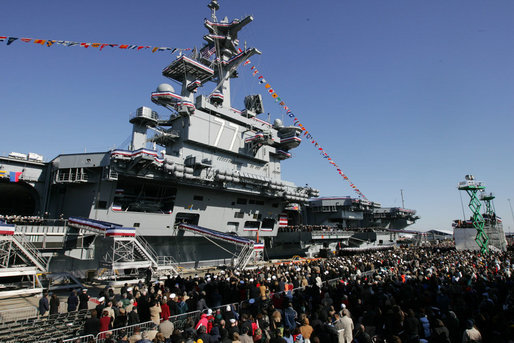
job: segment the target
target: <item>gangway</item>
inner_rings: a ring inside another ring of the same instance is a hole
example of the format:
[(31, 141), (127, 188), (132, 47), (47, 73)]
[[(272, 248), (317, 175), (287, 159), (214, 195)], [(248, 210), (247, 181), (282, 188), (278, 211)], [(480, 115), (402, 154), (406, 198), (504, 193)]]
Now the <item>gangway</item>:
[(48, 260), (39, 253), (39, 252), (29, 240), (22, 232), (17, 232), (15, 224), (8, 224), (0, 221), (0, 283), (2, 287), (0, 290), (0, 297), (6, 297), (16, 295), (22, 295), (39, 293), (43, 290), (39, 286), (38, 273), (43, 273), (47, 271)]
[(170, 256), (159, 256), (151, 246), (140, 236), (136, 235), (136, 229), (122, 226), (123, 225), (79, 217), (70, 217), (68, 221), (68, 226), (96, 234), (105, 238), (111, 240), (111, 247), (104, 257), (102, 263), (102, 268), (111, 270), (111, 275), (117, 275), (119, 270), (146, 268), (151, 268), (159, 274), (163, 273), (178, 274), (178, 263)]
[[(264, 243), (258, 243), (251, 239), (214, 230), (191, 224), (182, 223), (177, 225), (177, 228), (198, 235), (202, 236), (217, 246), (233, 255), (235, 257), (234, 268), (239, 269), (245, 269), (251, 259), (260, 256), (260, 252), (264, 249)], [(214, 240), (231, 243), (241, 248), (241, 249), (238, 255), (235, 254), (216, 243)]]

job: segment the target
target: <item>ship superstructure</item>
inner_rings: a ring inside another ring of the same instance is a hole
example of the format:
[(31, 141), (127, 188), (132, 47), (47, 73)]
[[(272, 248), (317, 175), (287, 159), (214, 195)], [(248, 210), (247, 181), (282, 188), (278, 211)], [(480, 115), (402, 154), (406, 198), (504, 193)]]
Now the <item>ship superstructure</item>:
[[(320, 195), (316, 189), (301, 187), (281, 179), (281, 161), (292, 157), (291, 151), (301, 143), (300, 127), (284, 126), (280, 120), (270, 123), (258, 117), (264, 112), (261, 95), (249, 95), (244, 99), (245, 107), (242, 111), (231, 106), (231, 79), (237, 76), (237, 68), (249, 58), (260, 53), (256, 48), (239, 48), (238, 33), (254, 19), (250, 16), (240, 19), (218, 21), (216, 15), (219, 6), (217, 1), (210, 1), (211, 18), (204, 21), (208, 33), (203, 37), (206, 43), (200, 50), (194, 49), (188, 56), (182, 54), (163, 70), (162, 74), (174, 82), (175, 86), (161, 83), (151, 95), (151, 101), (162, 109), (163, 115), (146, 106), (138, 108), (129, 120), (133, 126), (131, 143), (127, 149), (117, 149), (107, 152), (60, 155), (51, 162), (49, 191), (44, 210), (49, 216), (66, 218), (76, 216), (114, 223), (137, 229), (159, 253), (174, 255), (180, 260), (194, 260), (217, 257), (217, 253), (211, 253), (203, 244), (189, 244), (188, 239), (199, 239), (188, 232), (176, 230), (177, 224), (183, 223), (252, 238), (277, 236), (281, 212), (290, 204), (303, 204), (311, 197)], [(181, 236), (174, 244), (161, 238)]]

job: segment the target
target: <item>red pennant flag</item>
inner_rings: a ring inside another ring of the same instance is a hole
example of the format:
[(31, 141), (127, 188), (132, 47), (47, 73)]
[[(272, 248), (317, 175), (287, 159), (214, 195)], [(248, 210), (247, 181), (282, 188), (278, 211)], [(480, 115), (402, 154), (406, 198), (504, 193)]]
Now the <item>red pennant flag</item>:
[(21, 38), (20, 40), (27, 43), (33, 40), (30, 38)]

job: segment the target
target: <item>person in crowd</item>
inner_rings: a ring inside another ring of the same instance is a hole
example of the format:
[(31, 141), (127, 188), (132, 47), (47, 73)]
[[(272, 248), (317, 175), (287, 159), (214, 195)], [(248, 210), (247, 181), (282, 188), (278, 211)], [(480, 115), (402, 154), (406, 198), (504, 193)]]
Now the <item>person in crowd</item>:
[(482, 336), (480, 332), (476, 327), (473, 320), (469, 319), (466, 323), (466, 329), (463, 334), (462, 341), (462, 343), (478, 343), (482, 342)]
[[(512, 273), (514, 259), (511, 252), (491, 252), (485, 255), (467, 251), (457, 251), (447, 245), (373, 251), (295, 263), (270, 264), (250, 270), (235, 270), (211, 271), (204, 275), (169, 277), (164, 283), (138, 284), (131, 289), (126, 284), (122, 294), (106, 287), (101, 294), (108, 300), (102, 309), (111, 312), (115, 328), (141, 323), (146, 331), (156, 333), (149, 340), (156, 338), (158, 331), (173, 343), (200, 340), (211, 343), (239, 341), (244, 342), (337, 342), (341, 333), (341, 342), (369, 342), (371, 335), (377, 340), (416, 342), (424, 339), (430, 343), (471, 341), (500, 342), (514, 339), (510, 324), (514, 307), (514, 293)], [(186, 317), (173, 317), (160, 323), (159, 309), (165, 304), (178, 315), (178, 302), (185, 302), (192, 312)], [(99, 320), (94, 313), (83, 325), (88, 332), (98, 333)], [(144, 323), (138, 312), (140, 306), (147, 307), (148, 316)], [(87, 301), (87, 292), (82, 292), (79, 298), (79, 307)], [(147, 329), (150, 319), (160, 327), (152, 330)], [(471, 325), (464, 326), (471, 315), (474, 319)], [(224, 304), (211, 310), (208, 306)], [(141, 335), (135, 338), (134, 342), (143, 339)], [(40, 311), (45, 307), (41, 298)], [(120, 337), (116, 330), (113, 336)], [(126, 315), (126, 320), (118, 319)]]
[(39, 307), (38, 305), (39, 313), (40, 317), (43, 317), (48, 316), (50, 308), (49, 303), (48, 297), (48, 293), (47, 291), (43, 291), (42, 297), (39, 301)]
[(50, 301), (50, 315), (58, 314), (59, 312), (60, 301), (56, 294), (54, 292), (51, 296)]
[(127, 326), (128, 320), (128, 318), (126, 312), (124, 308), (119, 308), (118, 315), (117, 314), (113, 322), (113, 329), (122, 328), (126, 326)]
[(149, 305), (150, 319), (152, 321), (157, 325), (159, 325), (161, 318), (160, 319), (162, 310), (159, 302), (155, 300), (152, 300)]
[(97, 311), (95, 310), (91, 310), (90, 317), (86, 319), (84, 326), (84, 335), (91, 335), (96, 336), (100, 331), (100, 320), (97, 316)]
[(77, 291), (73, 289), (67, 300), (67, 312), (72, 312), (77, 310), (79, 303), (79, 299), (77, 295)]
[(87, 293), (87, 289), (84, 288), (79, 296), (79, 305), (78, 309), (81, 310), (88, 309), (88, 304), (90, 296)]
[(104, 332), (110, 330), (112, 327), (112, 317), (109, 316), (109, 312), (106, 310), (104, 310), (100, 318), (100, 332)]

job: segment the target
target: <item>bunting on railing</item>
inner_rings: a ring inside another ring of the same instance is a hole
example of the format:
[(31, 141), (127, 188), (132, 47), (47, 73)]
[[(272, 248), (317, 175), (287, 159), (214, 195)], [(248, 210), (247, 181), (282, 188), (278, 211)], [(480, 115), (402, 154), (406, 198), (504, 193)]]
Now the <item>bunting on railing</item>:
[[(336, 163), (319, 143), (311, 134), (307, 129), (300, 121), (297, 116), (286, 104), (284, 100), (280, 98), (275, 90), (271, 86), (267, 80), (260, 74), (257, 78), (258, 82), (264, 86), (268, 93), (286, 112), (289, 118), (293, 121), (294, 125), (301, 128), (306, 139), (312, 143), (315, 148), (317, 148), (321, 156), (326, 159), (329, 163), (335, 167), (340, 175), (349, 183), (351, 188), (361, 197), (364, 199), (368, 199), (366, 197), (348, 177)], [(254, 77), (261, 73), (259, 71), (255, 66), (251, 66), (250, 69)], [(246, 60), (242, 65), (250, 65), (252, 61)]]
[(9, 36), (0, 36), (0, 42), (6, 42), (6, 45), (10, 45), (17, 41), (28, 43), (36, 44), (44, 46), (50, 47), (55, 44), (64, 46), (69, 47), (76, 46), (86, 48), (99, 48), (100, 51), (106, 47), (134, 50), (140, 51), (141, 50), (149, 50), (153, 53), (160, 51), (171, 51), (172, 54), (176, 52), (192, 50), (189, 48), (160, 47), (158, 47), (144, 45), (124, 44), (99, 43), (58, 40), (39, 39), (33, 38), (21, 38)]

